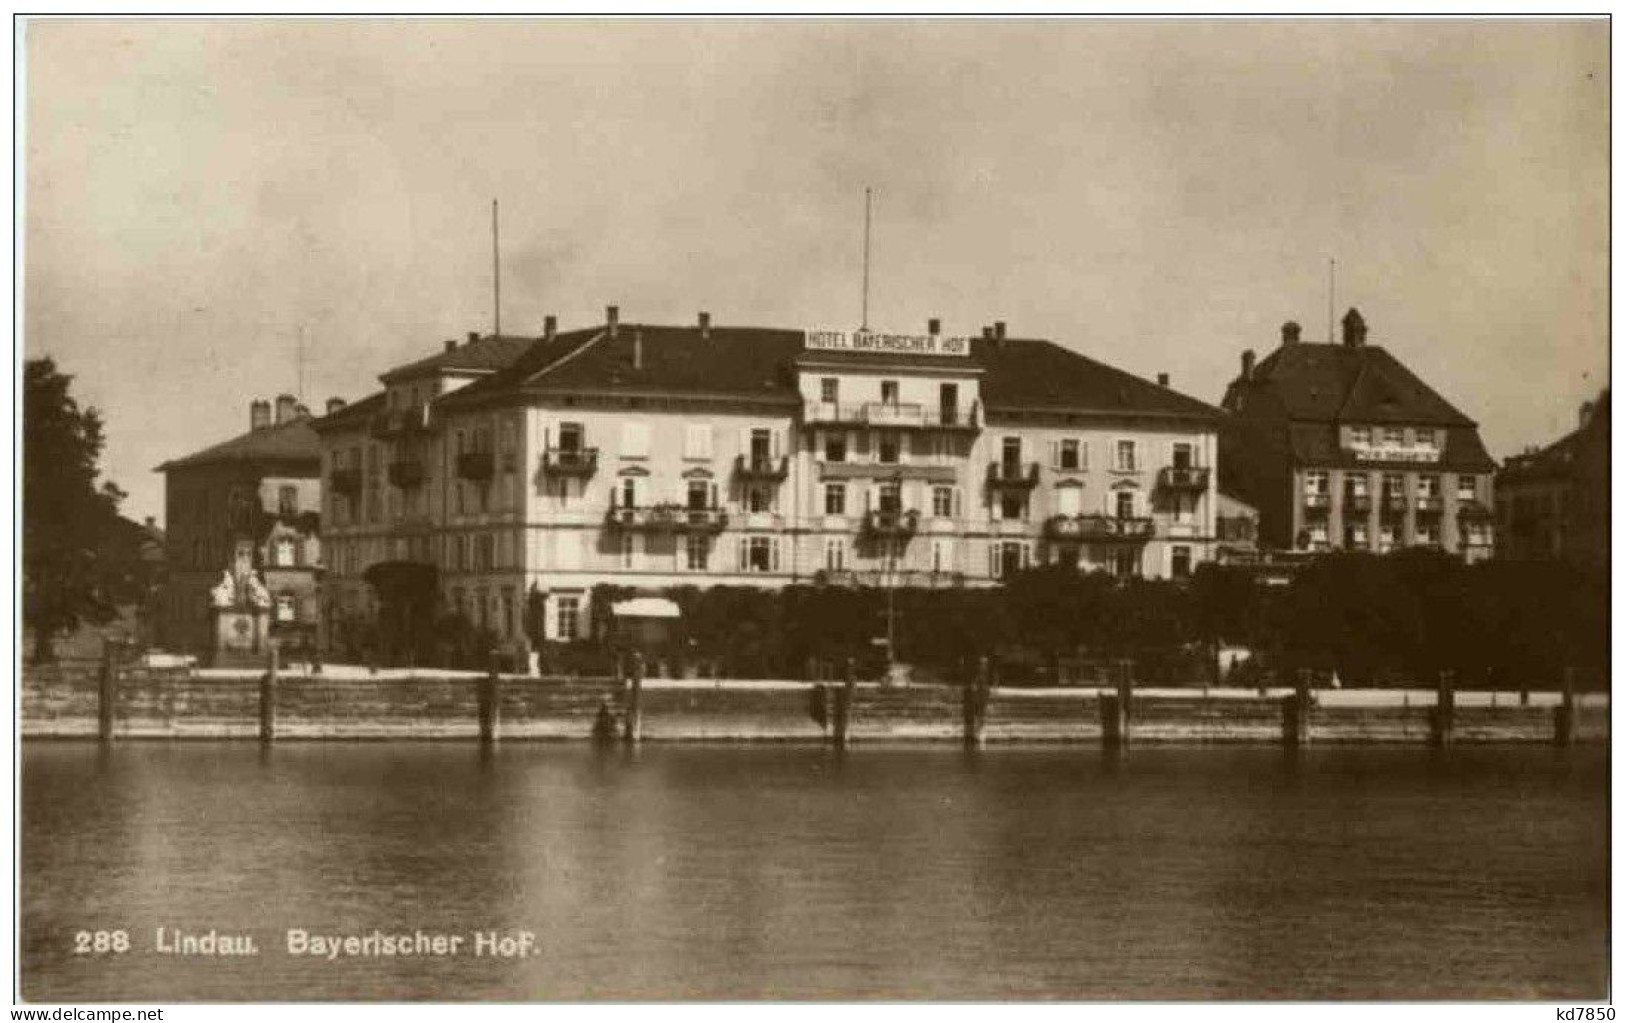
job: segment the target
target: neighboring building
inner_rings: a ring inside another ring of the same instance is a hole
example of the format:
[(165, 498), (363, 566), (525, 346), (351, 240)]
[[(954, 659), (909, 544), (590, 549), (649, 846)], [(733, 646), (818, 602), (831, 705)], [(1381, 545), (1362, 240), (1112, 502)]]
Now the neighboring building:
[(530, 592), (544, 595), (547, 639), (583, 637), (591, 586), (608, 582), (648, 591), (679, 585), (825, 583), (939, 586), (989, 584), (1022, 567), (1055, 561), (1130, 576), (1180, 577), (1213, 556), (1217, 409), (1044, 341), (1005, 337), (1002, 324), (974, 340), (929, 334), (909, 337), (712, 326), (705, 313), (690, 327), (623, 324), (612, 306), (602, 326), (558, 334), (553, 321), (516, 356), (510, 339), (482, 339), (383, 375), (385, 390), (317, 423), (328, 481), (329, 614), (337, 632), (371, 611), (363, 573), (381, 560), (423, 561), (437, 566), (445, 605), (505, 637), (517, 632)]
[[(274, 417), (270, 401), (256, 400), (250, 406), (251, 429), (240, 436), (157, 467), (166, 475), (167, 582), (157, 602), (157, 640), (165, 649), (213, 656), (222, 645), (211, 595), (227, 576), (250, 571), (269, 593), (268, 636), (293, 647), (319, 644), (317, 585), (322, 563), (320, 532), (321, 483), (319, 446), (308, 412), (287, 394), (276, 400)], [(247, 637), (247, 651), (257, 653), (263, 637)]]
[(1384, 552), (1407, 546), (1432, 546), (1477, 560), (1490, 556), (1493, 540), (1492, 461), (1479, 438), (1477, 425), (1414, 375), (1387, 350), (1366, 342), (1366, 327), (1357, 309), (1344, 316), (1342, 344), (1304, 343), (1296, 322), (1283, 326), (1281, 346), (1255, 365), (1253, 351), (1243, 352), (1240, 375), (1228, 386), (1222, 405), (1230, 414), (1223, 427), (1220, 458), (1225, 488), (1260, 509), (1260, 541), (1266, 547), (1313, 551), (1337, 549)]
[(1257, 508), (1221, 490), (1217, 495), (1216, 519), (1216, 559), (1221, 563), (1248, 563), (1256, 559), (1258, 554), (1259, 514)]
[(1497, 555), (1522, 559), (1558, 558), (1607, 567), (1610, 553), (1610, 459), (1611, 393), (1605, 389), (1596, 401), (1582, 404), (1577, 429), (1549, 446), (1507, 459), (1496, 479), (1498, 523)]

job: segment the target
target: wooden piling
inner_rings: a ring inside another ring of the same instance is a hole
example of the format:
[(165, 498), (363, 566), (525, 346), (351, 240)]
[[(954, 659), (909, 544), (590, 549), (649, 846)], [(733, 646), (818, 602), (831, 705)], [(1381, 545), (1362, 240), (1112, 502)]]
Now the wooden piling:
[(833, 741), (836, 748), (844, 749), (847, 744), (855, 685), (855, 663), (852, 658), (848, 658), (845, 665), (845, 677), (842, 685), (835, 693), (833, 721)]
[(1565, 668), (1561, 703), (1553, 711), (1554, 729), (1554, 743), (1560, 747), (1566, 747), (1572, 744), (1573, 740), (1575, 720), (1575, 697), (1574, 686), (1575, 670), (1571, 667)]
[(1125, 744), (1127, 736), (1127, 728), (1120, 695), (1114, 692), (1102, 691), (1099, 696), (1099, 710), (1101, 722), (1103, 746), (1108, 749), (1116, 749)]
[(962, 691), (963, 738), (967, 746), (979, 747), (983, 744), (986, 713), (990, 695), (988, 664), (987, 659), (982, 658), (975, 678), (967, 679)]
[(1119, 664), (1119, 672), (1116, 696), (1118, 709), (1120, 743), (1125, 746), (1130, 743), (1132, 723), (1132, 693), (1133, 687), (1132, 662), (1124, 661)]
[(98, 678), (98, 738), (105, 743), (113, 738), (115, 715), (117, 684), (118, 643), (112, 639), (104, 642)]
[(268, 743), (275, 740), (275, 709), (279, 670), (279, 652), (276, 643), (268, 643), (266, 653), (266, 670), (260, 678), (259, 697), (259, 738), (261, 742)]
[(1433, 746), (1442, 748), (1450, 746), (1453, 742), (1454, 718), (1455, 676), (1454, 671), (1444, 670), (1439, 675), (1436, 703), (1430, 715), (1430, 741)]
[(489, 655), (487, 672), (478, 682), (477, 696), (478, 704), (478, 737), (481, 745), (488, 745), (494, 742), (498, 736), (499, 720), (499, 681), (497, 652), (493, 650)]
[(634, 651), (628, 660), (628, 671), (626, 683), (627, 697), (627, 708), (624, 729), (624, 739), (629, 745), (641, 742), (641, 700), (644, 670), (644, 662), (641, 653)]
[(1282, 698), (1282, 740), (1284, 745), (1291, 748), (1298, 748), (1309, 742), (1310, 725), (1311, 697), (1308, 674), (1306, 670), (1300, 670), (1297, 675), (1294, 692)]

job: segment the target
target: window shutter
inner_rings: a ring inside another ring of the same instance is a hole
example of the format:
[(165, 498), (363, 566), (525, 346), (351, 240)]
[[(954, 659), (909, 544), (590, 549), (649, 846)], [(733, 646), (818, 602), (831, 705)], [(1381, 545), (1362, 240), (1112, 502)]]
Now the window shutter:
[(775, 572), (779, 571), (780, 565), (780, 541), (776, 536), (770, 539), (770, 562), (771, 570)]
[(748, 564), (748, 542), (746, 538), (742, 537), (738, 539), (737, 548), (737, 566), (739, 571), (746, 571)]

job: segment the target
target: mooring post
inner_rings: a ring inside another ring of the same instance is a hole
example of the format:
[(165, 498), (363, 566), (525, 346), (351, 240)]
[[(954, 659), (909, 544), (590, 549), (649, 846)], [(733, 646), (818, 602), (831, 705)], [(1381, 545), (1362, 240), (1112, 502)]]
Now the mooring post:
[(279, 651), (276, 643), (267, 643), (266, 658), (266, 669), (260, 678), (259, 699), (259, 737), (261, 742), (269, 743), (275, 740), (275, 708), (279, 669)]
[(962, 710), (964, 734), (964, 742), (969, 746), (982, 746), (984, 739), (985, 716), (990, 694), (988, 659), (984, 656), (979, 662), (975, 678), (967, 679), (962, 691)]
[(641, 741), (641, 699), (644, 669), (644, 661), (641, 652), (633, 651), (628, 659), (627, 694), (627, 709), (624, 730), (624, 738), (627, 743), (637, 743)]
[(1569, 746), (1573, 740), (1575, 720), (1575, 669), (1567, 666), (1564, 670), (1563, 690), (1560, 704), (1554, 710), (1554, 743), (1561, 747)]
[(1455, 681), (1455, 673), (1450, 670), (1443, 670), (1439, 672), (1436, 702), (1430, 718), (1431, 726), (1431, 741), (1434, 746), (1443, 748), (1452, 744), (1453, 736)]
[(836, 691), (833, 720), (833, 740), (836, 748), (844, 748), (847, 744), (850, 720), (856, 677), (855, 660), (849, 657), (845, 663), (845, 676), (841, 687)]
[(98, 680), (98, 736), (101, 741), (106, 742), (112, 740), (114, 727), (117, 683), (118, 642), (107, 638), (104, 642)]
[(496, 740), (498, 731), (498, 703), (499, 669), (498, 652), (494, 649), (488, 652), (488, 665), (486, 674), (479, 680), (477, 692), (478, 708), (478, 738), (481, 745), (487, 745)]
[(1117, 700), (1119, 707), (1121, 744), (1129, 745), (1132, 727), (1133, 662), (1124, 659), (1119, 665)]

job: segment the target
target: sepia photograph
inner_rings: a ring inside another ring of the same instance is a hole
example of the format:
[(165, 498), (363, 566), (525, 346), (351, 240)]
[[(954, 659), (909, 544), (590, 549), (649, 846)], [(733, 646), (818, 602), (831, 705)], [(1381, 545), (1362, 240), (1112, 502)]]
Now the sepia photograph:
[(1611, 17), (14, 17), (14, 1004), (146, 1021), (197, 1005), (469, 1003), (1350, 1003), (1505, 1004), (1611, 1020)]

